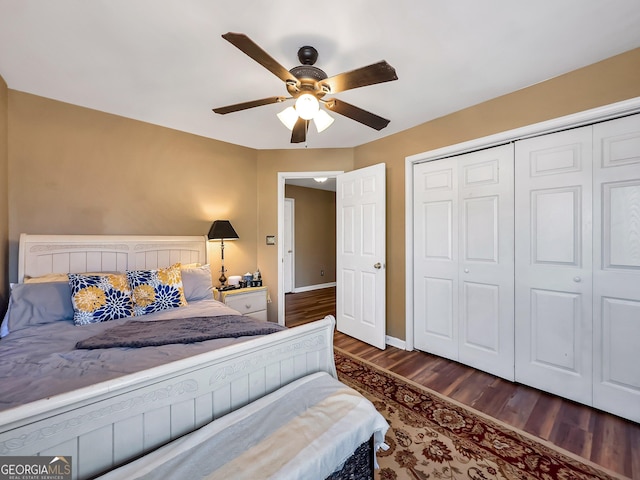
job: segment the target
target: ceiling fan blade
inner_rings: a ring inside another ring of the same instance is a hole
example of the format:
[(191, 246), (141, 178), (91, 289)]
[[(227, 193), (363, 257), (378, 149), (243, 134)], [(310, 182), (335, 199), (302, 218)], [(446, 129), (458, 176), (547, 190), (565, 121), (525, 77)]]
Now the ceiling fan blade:
[(300, 117), (299, 117), (294, 126), (293, 131), (292, 129), (291, 143), (303, 143), (306, 139), (306, 135), (308, 127), (308, 121)]
[(326, 102), (325, 105), (329, 110), (352, 119), (377, 130), (380, 130), (384, 128), (389, 124), (390, 120), (384, 118), (352, 105), (340, 100), (333, 99)]
[(254, 60), (266, 68), (279, 78), (285, 82), (290, 82), (297, 83), (298, 81), (287, 69), (280, 64), (248, 37), (245, 34), (229, 32), (221, 36)]
[(212, 109), (214, 112), (220, 114), (225, 114), (243, 110), (256, 107), (275, 103), (279, 103), (287, 99), (287, 97), (270, 97), (262, 99), (246, 102), (241, 103)]
[(323, 80), (320, 84), (328, 86), (332, 94), (360, 87), (396, 80), (398, 79), (395, 69), (384, 60), (377, 63), (354, 70), (336, 75)]

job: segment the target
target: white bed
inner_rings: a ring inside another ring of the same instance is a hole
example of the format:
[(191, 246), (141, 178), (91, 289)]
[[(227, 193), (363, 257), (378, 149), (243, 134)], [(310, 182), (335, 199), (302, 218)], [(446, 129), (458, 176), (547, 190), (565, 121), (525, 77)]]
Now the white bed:
[[(122, 374), (96, 384), (89, 384), (68, 392), (60, 393), (0, 411), (0, 455), (44, 455), (71, 456), (73, 463), (73, 478), (87, 478), (97, 475), (196, 429), (307, 374), (324, 371), (336, 377), (332, 345), (334, 318), (328, 317), (307, 325), (237, 342), (231, 341), (222, 348), (154, 366), (139, 372)], [(51, 273), (106, 272), (160, 268), (177, 263), (207, 263), (207, 237), (81, 236), (23, 235), (20, 239), (18, 281)], [(11, 333), (0, 344), (0, 350), (11, 341)]]

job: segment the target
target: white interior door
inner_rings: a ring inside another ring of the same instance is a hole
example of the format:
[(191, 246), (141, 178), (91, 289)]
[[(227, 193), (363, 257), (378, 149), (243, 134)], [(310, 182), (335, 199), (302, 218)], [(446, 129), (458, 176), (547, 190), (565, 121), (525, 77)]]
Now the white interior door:
[(386, 249), (386, 203), (385, 164), (379, 164), (338, 175), (336, 196), (337, 212), (337, 276), (336, 280), (337, 330), (381, 349), (386, 348), (386, 267), (385, 263)]
[(640, 114), (594, 125), (594, 231), (603, 233), (594, 236), (593, 308), (594, 318), (594, 362), (593, 405), (597, 407), (640, 423), (640, 220)]
[(414, 172), (414, 340), (416, 348), (467, 364), (510, 380), (514, 379), (514, 315), (513, 292), (514, 287), (513, 212), (513, 146), (509, 144), (463, 155), (415, 165)]
[(592, 402), (592, 128), (589, 126), (516, 142), (515, 173), (516, 317), (516, 381), (587, 404)]
[(295, 265), (294, 258), (295, 228), (295, 199), (285, 198), (284, 201), (284, 255), (283, 257), (284, 293), (291, 293), (295, 287)]

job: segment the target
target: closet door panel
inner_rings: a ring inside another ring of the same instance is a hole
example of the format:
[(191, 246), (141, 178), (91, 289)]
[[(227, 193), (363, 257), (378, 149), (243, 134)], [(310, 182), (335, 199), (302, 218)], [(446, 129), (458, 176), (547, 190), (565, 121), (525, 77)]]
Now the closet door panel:
[(595, 235), (594, 242), (594, 406), (635, 421), (640, 422), (640, 234), (640, 115), (636, 115), (594, 125), (594, 230), (600, 234)]
[(516, 248), (515, 285), (516, 318), (515, 323), (515, 377), (517, 381), (587, 404), (592, 404), (592, 260), (592, 211), (591, 207), (592, 189), (591, 126), (516, 142), (515, 165), (515, 242)]
[(415, 214), (414, 233), (414, 341), (415, 348), (458, 361), (458, 253), (458, 241), (457, 168), (455, 159), (446, 159), (438, 161), (419, 164), (414, 167), (414, 210)]
[(549, 286), (549, 289), (530, 289), (531, 324), (530, 339), (532, 362), (553, 369), (559, 369), (570, 375), (579, 375), (581, 363), (581, 345), (579, 341), (580, 336), (575, 334), (576, 325), (580, 325), (580, 320), (583, 313), (581, 308), (582, 303), (580, 294), (559, 291), (558, 287)]
[(416, 262), (414, 282), (414, 340), (416, 348), (459, 361), (510, 380), (514, 380), (513, 227), (513, 145), (506, 145), (414, 166), (414, 258)]
[(458, 157), (460, 218), (459, 267), (459, 358), (461, 362), (510, 380), (514, 380), (514, 311), (513, 186), (513, 145), (509, 144), (471, 153)]

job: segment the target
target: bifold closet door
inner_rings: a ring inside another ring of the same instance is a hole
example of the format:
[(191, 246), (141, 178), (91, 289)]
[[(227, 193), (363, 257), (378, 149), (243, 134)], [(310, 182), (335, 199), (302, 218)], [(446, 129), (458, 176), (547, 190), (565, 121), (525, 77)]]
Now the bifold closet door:
[(514, 380), (514, 317), (513, 293), (514, 285), (513, 214), (513, 145), (509, 144), (459, 156), (416, 165), (414, 173), (414, 257), (415, 261), (414, 294), (414, 340), (416, 348), (453, 359), (510, 380)]
[(414, 344), (417, 349), (458, 361), (458, 171), (456, 158), (447, 158), (440, 160), (414, 165)]
[(592, 127), (588, 126), (516, 142), (515, 153), (515, 246), (516, 250), (515, 273), (515, 331), (515, 375), (516, 381), (587, 404), (592, 404)]
[(594, 406), (640, 423), (640, 115), (636, 115), (594, 125), (594, 231), (602, 233), (594, 236), (594, 369), (593, 402)]

